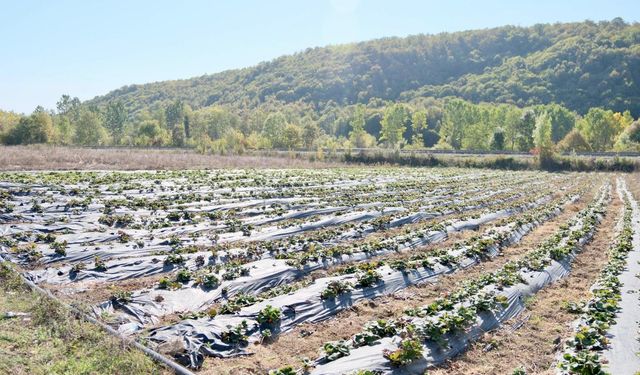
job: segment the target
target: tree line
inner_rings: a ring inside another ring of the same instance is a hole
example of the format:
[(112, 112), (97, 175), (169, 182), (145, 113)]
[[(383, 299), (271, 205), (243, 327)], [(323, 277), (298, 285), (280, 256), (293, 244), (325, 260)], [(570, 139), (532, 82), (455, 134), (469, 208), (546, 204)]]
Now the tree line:
[(513, 104), (475, 103), (458, 98), (419, 98), (409, 102), (371, 101), (366, 104), (327, 107), (321, 112), (299, 102), (290, 104), (270, 103), (251, 110), (239, 110), (223, 106), (212, 106), (196, 109), (178, 99), (162, 108), (131, 113), (123, 103), (116, 100), (100, 108), (64, 94), (53, 111), (38, 107), (28, 116), (0, 110), (0, 141), (7, 145), (44, 143), (59, 145), (157, 147), (193, 147), (202, 152), (239, 154), (250, 150), (287, 149), (339, 149), (362, 148), (480, 150), (506, 150), (527, 152), (574, 151), (640, 151), (640, 125), (629, 111), (619, 112), (599, 107), (591, 108), (583, 115), (555, 103), (521, 108)]

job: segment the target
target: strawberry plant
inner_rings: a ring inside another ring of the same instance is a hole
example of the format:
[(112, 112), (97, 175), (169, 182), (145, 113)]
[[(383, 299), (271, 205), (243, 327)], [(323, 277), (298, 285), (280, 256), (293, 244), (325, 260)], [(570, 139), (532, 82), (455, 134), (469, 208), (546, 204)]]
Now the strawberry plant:
[(335, 280), (328, 283), (326, 288), (322, 291), (321, 296), (322, 299), (332, 299), (342, 294), (347, 293), (353, 288), (351, 283), (338, 280)]
[(54, 250), (55, 254), (65, 257), (67, 255), (66, 250), (68, 246), (68, 242), (66, 240), (62, 242), (54, 242), (50, 244), (50, 247)]
[(117, 290), (111, 295), (110, 299), (113, 303), (123, 305), (132, 301), (132, 292), (128, 291), (121, 290)]
[(388, 359), (393, 366), (403, 366), (407, 365), (416, 360), (422, 357), (423, 347), (419, 340), (415, 339), (405, 339), (400, 342), (399, 349), (392, 351), (386, 351), (383, 356)]
[(257, 321), (262, 325), (272, 325), (280, 321), (281, 317), (281, 311), (279, 308), (275, 308), (270, 305), (268, 305), (258, 313), (257, 317)]
[(104, 260), (101, 260), (99, 256), (95, 256), (94, 259), (94, 269), (99, 272), (103, 272), (107, 271), (107, 269), (106, 264)]
[(328, 342), (323, 345), (323, 350), (325, 357), (327, 361), (333, 361), (339, 358), (349, 355), (350, 351), (348, 344), (345, 341), (342, 340), (338, 341)]
[(374, 285), (378, 283), (382, 280), (382, 276), (376, 271), (371, 269), (357, 275), (357, 286), (361, 288), (369, 287)]
[(243, 320), (241, 323), (235, 326), (228, 325), (226, 331), (222, 332), (221, 339), (224, 342), (228, 344), (239, 345), (246, 345), (248, 342), (247, 329), (248, 331), (248, 325), (246, 320)]

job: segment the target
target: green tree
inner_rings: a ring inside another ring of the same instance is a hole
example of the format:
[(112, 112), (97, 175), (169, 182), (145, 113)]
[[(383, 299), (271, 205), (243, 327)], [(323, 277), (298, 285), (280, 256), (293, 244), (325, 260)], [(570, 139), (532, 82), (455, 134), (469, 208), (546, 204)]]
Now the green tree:
[(23, 116), (13, 112), (9, 112), (0, 110), (0, 141), (7, 142), (5, 138), (19, 122)]
[(594, 151), (602, 151), (609, 150), (612, 146), (615, 139), (622, 130), (619, 123), (614, 116), (614, 112), (610, 110), (606, 110), (601, 108), (591, 108), (584, 117), (578, 124), (579, 129)]
[(411, 119), (413, 134), (412, 140), (411, 144), (420, 147), (424, 147), (424, 142), (423, 135), (428, 126), (427, 121), (427, 112), (420, 110), (416, 110), (412, 115), (412, 119)]
[(268, 115), (264, 123), (262, 132), (265, 137), (269, 140), (273, 147), (278, 148), (287, 147), (284, 141), (284, 132), (287, 125), (287, 121), (284, 115), (280, 112), (276, 112)]
[(348, 136), (357, 135), (364, 131), (366, 121), (365, 116), (366, 118), (366, 107), (362, 104), (358, 104), (355, 108), (353, 116), (349, 123), (351, 126), (351, 130)]
[(557, 145), (558, 150), (565, 152), (587, 152), (592, 150), (588, 143), (582, 135), (577, 129), (572, 129)]
[(451, 99), (446, 101), (443, 111), (443, 118), (440, 130), (440, 142), (444, 142), (455, 149), (461, 149), (463, 145), (463, 139), (465, 135), (465, 131), (466, 127), (476, 123), (478, 116), (473, 110), (473, 106), (469, 103), (460, 99)]
[(106, 129), (104, 128), (102, 120), (98, 112), (82, 108), (76, 125), (75, 140), (75, 144), (86, 145), (105, 145), (108, 141), (108, 135)]
[(236, 128), (239, 126), (240, 120), (236, 114), (232, 113), (225, 108), (216, 106), (208, 107), (192, 112), (194, 113), (190, 116), (186, 116), (189, 118), (190, 130), (192, 137), (198, 138), (207, 135), (211, 140), (222, 139), (229, 129)]
[(303, 131), (301, 127), (297, 125), (293, 124), (287, 124), (284, 129), (283, 132), (282, 146), (288, 149), (296, 149), (301, 147), (303, 143)]
[(529, 151), (533, 148), (534, 144), (532, 135), (534, 131), (536, 123), (536, 117), (535, 113), (531, 110), (525, 110), (517, 124), (516, 129), (516, 146), (517, 150), (522, 151)]
[(398, 103), (385, 107), (384, 115), (381, 124), (381, 134), (380, 141), (387, 145), (387, 147), (397, 147), (403, 139), (403, 134), (406, 129), (405, 122), (407, 119), (407, 112), (404, 105)]
[(184, 121), (185, 121), (184, 106), (183, 102), (181, 100), (177, 100), (165, 108), (165, 120), (166, 124), (172, 135), (173, 144), (176, 146), (184, 146), (187, 136)]
[(544, 165), (552, 160), (554, 144), (552, 140), (552, 126), (550, 116), (546, 113), (542, 113), (536, 120), (535, 127), (533, 135), (534, 143), (538, 152), (540, 164)]
[(125, 123), (128, 117), (128, 113), (122, 101), (118, 100), (107, 103), (105, 114), (105, 126), (110, 132), (114, 139), (114, 143), (119, 143), (123, 135)]
[(490, 146), (491, 150), (504, 150), (505, 146), (505, 134), (504, 130), (500, 128), (496, 128), (493, 133), (491, 139)]
[(56, 103), (56, 107), (59, 115), (68, 116), (72, 122), (77, 120), (80, 112), (81, 102), (77, 97), (72, 98), (68, 95), (64, 94), (66, 95), (62, 95), (61, 99)]
[(6, 142), (9, 144), (30, 144), (47, 143), (53, 140), (54, 130), (51, 116), (40, 107), (39, 107), (29, 116), (20, 118), (18, 124), (10, 130), (6, 137)]
[(73, 143), (75, 136), (75, 129), (68, 116), (63, 115), (59, 115), (54, 117), (54, 141), (56, 144), (69, 145)]
[(171, 137), (166, 129), (162, 127), (159, 121), (155, 119), (148, 118), (139, 123), (136, 129), (135, 135), (132, 143), (137, 146), (146, 146), (144, 147), (152, 146), (156, 147), (168, 145), (171, 141)]
[(640, 151), (640, 121), (636, 121), (631, 124), (621, 133), (616, 142), (614, 146), (614, 151), (632, 151), (636, 152)]
[(536, 111), (538, 115), (543, 112), (546, 112), (550, 119), (552, 126), (552, 141), (557, 143), (565, 137), (576, 125), (576, 114), (564, 107), (555, 103), (539, 106)]
[(313, 121), (309, 120), (304, 124), (303, 129), (303, 135), (302, 133), (304, 148), (310, 149), (318, 138), (322, 135), (322, 131), (318, 125)]

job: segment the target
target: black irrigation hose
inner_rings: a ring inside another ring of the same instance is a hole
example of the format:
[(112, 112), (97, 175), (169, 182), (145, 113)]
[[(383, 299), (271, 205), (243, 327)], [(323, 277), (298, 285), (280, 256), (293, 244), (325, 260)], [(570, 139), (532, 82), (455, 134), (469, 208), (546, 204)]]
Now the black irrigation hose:
[[(59, 303), (70, 310), (75, 315), (90, 323), (97, 325), (113, 336), (115, 336), (127, 345), (130, 345), (143, 352), (154, 360), (159, 362), (174, 370), (176, 374), (181, 375), (195, 375), (195, 374), (183, 366), (161, 354), (123, 335), (111, 327), (81, 311), (81, 310), (62, 301), (55, 296), (49, 291), (40, 287), (28, 279), (19, 272), (16, 271), (24, 283), (33, 290)], [(4, 260), (4, 259), (0, 253), (0, 260)]]

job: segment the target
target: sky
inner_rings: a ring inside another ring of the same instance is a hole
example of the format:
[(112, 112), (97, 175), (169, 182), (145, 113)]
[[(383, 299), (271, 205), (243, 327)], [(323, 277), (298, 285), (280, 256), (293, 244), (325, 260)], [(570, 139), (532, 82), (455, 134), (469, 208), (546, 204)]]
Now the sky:
[(581, 0), (491, 0), (481, 1), (437, 0), (261, 0), (185, 0), (181, 1), (157, 0), (0, 0), (0, 109), (29, 113), (38, 105), (51, 109), (63, 93), (87, 100), (125, 85), (191, 77), (254, 65), (260, 62), (313, 47), (359, 41), (389, 36), (403, 36), (422, 33), (429, 34), (510, 25), (528, 26), (533, 24), (590, 20), (597, 21), (621, 17), (630, 23), (640, 19), (640, 0), (609, 0), (603, 1)]

